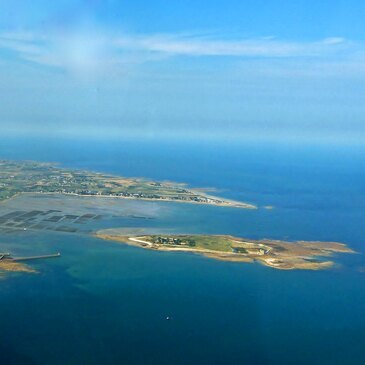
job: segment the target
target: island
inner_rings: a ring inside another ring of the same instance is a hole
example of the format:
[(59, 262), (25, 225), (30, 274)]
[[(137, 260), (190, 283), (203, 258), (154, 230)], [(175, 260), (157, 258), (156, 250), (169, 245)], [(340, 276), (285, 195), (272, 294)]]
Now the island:
[(117, 198), (181, 202), (240, 208), (255, 209), (256, 205), (221, 198), (207, 194), (201, 189), (189, 189), (184, 183), (163, 182), (153, 181), (141, 178), (129, 178), (88, 171), (77, 170), (62, 168), (54, 164), (29, 161), (16, 161), (0, 160), (0, 202), (23, 193), (37, 193), (48, 194), (52, 193), (63, 194), (70, 194), (79, 196), (112, 197)]
[(0, 254), (0, 278), (3, 276), (5, 272), (11, 272), (32, 273), (36, 273), (37, 271), (29, 266), (17, 261), (13, 259), (7, 254)]
[[(214, 259), (237, 262), (257, 262), (272, 268), (286, 270), (300, 269), (317, 270), (329, 268), (336, 264), (332, 258), (336, 253), (355, 253), (343, 243), (331, 242), (303, 241), (292, 242), (266, 239), (256, 240), (227, 235), (183, 234), (148, 233), (142, 228), (142, 232), (127, 233), (129, 229), (96, 229), (88, 230), (87, 227), (93, 227), (103, 216), (92, 210), (75, 212), (71, 211), (63, 212), (63, 204), (42, 208), (33, 206), (29, 212), (23, 209), (10, 210), (6, 208), (4, 214), (0, 216), (0, 233), (8, 234), (38, 230), (54, 231), (60, 233), (90, 233), (100, 239), (123, 243), (153, 250), (197, 253)], [(250, 204), (221, 198), (206, 194), (206, 190), (188, 188), (180, 183), (152, 181), (144, 179), (117, 176), (96, 172), (62, 168), (54, 164), (29, 161), (16, 161), (0, 160), (0, 202), (6, 205), (5, 201), (21, 194), (43, 194), (47, 200), (51, 194), (73, 195), (79, 197), (100, 197), (203, 204), (217, 206), (253, 209), (257, 207)], [(61, 254), (14, 258), (9, 254), (0, 254), (0, 271), (35, 272), (21, 261), (39, 258), (58, 257)], [(143, 218), (131, 214), (128, 219)], [(265, 209), (273, 209), (271, 205)]]
[(14, 257), (9, 253), (0, 253), (0, 278), (6, 272), (12, 272), (33, 273), (37, 273), (36, 270), (23, 263), (25, 261), (32, 261), (36, 260), (60, 257), (61, 255), (60, 253), (44, 255), (33, 256), (23, 257)]
[(327, 259), (335, 253), (353, 253), (355, 252), (344, 244), (333, 242), (299, 241), (291, 242), (265, 239), (261, 240), (255, 240), (236, 237), (228, 235), (167, 235), (163, 234), (143, 235), (126, 235), (123, 230), (113, 229), (106, 229), (96, 232), (96, 237), (106, 240), (142, 247), (148, 249), (166, 251), (179, 251), (197, 253), (212, 258), (226, 261), (241, 262), (257, 262), (275, 269), (290, 270), (296, 269), (317, 270), (330, 268), (335, 264), (334, 261)]

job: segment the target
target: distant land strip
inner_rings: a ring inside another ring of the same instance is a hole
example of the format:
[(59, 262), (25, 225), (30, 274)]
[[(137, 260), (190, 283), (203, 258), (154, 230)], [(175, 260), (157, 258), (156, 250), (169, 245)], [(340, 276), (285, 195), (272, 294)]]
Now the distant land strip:
[(107, 197), (146, 200), (190, 203), (249, 209), (256, 209), (256, 205), (222, 198), (206, 194), (200, 189), (189, 189), (182, 183), (153, 181), (141, 178), (129, 178), (88, 171), (60, 168), (55, 164), (30, 161), (18, 161), (0, 160), (0, 201), (12, 198), (23, 193), (59, 194), (84, 196)]

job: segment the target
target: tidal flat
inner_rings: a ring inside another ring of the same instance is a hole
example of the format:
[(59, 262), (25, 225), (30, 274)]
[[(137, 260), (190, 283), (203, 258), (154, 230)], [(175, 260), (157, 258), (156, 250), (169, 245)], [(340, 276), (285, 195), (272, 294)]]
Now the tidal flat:
[[(328, 269), (336, 265), (336, 261), (328, 258), (337, 253), (354, 253), (352, 249), (341, 243), (317, 241), (305, 241), (301, 240), (289, 241), (274, 239), (259, 239), (245, 238), (223, 234), (208, 234), (199, 231), (193, 234), (189, 234), (181, 230), (178, 219), (174, 224), (173, 218), (174, 212), (179, 210), (180, 204), (175, 205), (169, 202), (152, 202), (114, 199), (112, 198), (71, 196), (59, 194), (48, 194), (26, 193), (0, 203), (0, 233), (9, 234), (21, 234), (26, 237), (27, 232), (50, 232), (81, 235), (93, 235), (100, 239), (118, 242), (155, 250), (191, 253), (197, 253), (207, 257), (230, 262), (257, 262), (275, 269), (290, 270), (296, 269), (309, 270), (317, 270)], [(32, 268), (21, 264), (5, 262), (0, 267), (0, 271), (32, 272)], [(169, 220), (170, 227), (163, 226)], [(223, 211), (227, 208), (214, 208)]]

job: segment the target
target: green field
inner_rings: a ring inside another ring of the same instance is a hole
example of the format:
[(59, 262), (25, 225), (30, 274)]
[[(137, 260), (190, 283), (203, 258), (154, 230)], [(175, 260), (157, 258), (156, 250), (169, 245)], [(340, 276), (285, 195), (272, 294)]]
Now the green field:
[(217, 251), (222, 252), (232, 252), (232, 240), (227, 237), (229, 236), (220, 236), (198, 235), (185, 235), (163, 236), (153, 235), (147, 237), (148, 241), (157, 244), (177, 246), (184, 246), (193, 247), (196, 249), (200, 249)]

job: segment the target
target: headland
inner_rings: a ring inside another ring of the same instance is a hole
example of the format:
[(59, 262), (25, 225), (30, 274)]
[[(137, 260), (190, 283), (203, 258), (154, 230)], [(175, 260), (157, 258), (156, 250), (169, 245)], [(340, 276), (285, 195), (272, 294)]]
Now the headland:
[(251, 209), (257, 208), (251, 204), (222, 198), (204, 193), (204, 189), (189, 189), (184, 183), (162, 182), (154, 181), (141, 178), (129, 178), (88, 171), (76, 170), (61, 168), (54, 164), (29, 161), (16, 161), (0, 160), (0, 201), (9, 199), (23, 193), (30, 193), (51, 194), (49, 193), (83, 196), (108, 197), (117, 198), (190, 203), (229, 207)]

